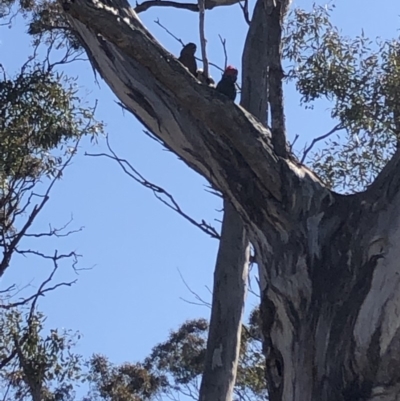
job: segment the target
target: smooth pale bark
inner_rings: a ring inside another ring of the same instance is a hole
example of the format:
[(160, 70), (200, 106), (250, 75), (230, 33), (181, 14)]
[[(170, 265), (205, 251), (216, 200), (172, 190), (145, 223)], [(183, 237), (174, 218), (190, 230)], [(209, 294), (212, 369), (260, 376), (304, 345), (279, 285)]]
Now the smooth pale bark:
[[(243, 311), (247, 290), (248, 271), (250, 251), (250, 246), (245, 228), (240, 217), (229, 201), (225, 200), (220, 242), (214, 275), (214, 282), (210, 324), (205, 362), (205, 368), (200, 388), (200, 401), (232, 401), (239, 358)], [(246, 42), (242, 63), (242, 70), (241, 106), (263, 121), (267, 118), (267, 67), (266, 53), (258, 50), (261, 46), (266, 45), (265, 7), (264, 0), (257, 0)]]
[(124, 105), (188, 165), (218, 187), (240, 215), (257, 253), (262, 291), (261, 313), (270, 397), (271, 401), (341, 401), (358, 400), (391, 401), (400, 399), (400, 370), (397, 363), (400, 350), (400, 276), (399, 271), (400, 249), (400, 150), (396, 153), (372, 186), (365, 192), (351, 196), (341, 196), (330, 191), (305, 167), (292, 160), (277, 156), (272, 148), (269, 130), (247, 111), (233, 104), (212, 89), (198, 83), (145, 29), (124, 0), (108, 0), (106, 4), (85, 0), (63, 3), (71, 25), (79, 33), (94, 66)]
[(200, 401), (212, 400), (219, 401), (231, 401), (236, 378), (238, 360), (239, 356), (243, 310), (247, 287), (249, 256), (249, 243), (244, 226), (240, 217), (229, 201), (224, 201), (224, 215), (222, 225), (221, 236), (214, 275), (214, 280), (211, 317), (208, 338), (204, 372), (200, 388)]

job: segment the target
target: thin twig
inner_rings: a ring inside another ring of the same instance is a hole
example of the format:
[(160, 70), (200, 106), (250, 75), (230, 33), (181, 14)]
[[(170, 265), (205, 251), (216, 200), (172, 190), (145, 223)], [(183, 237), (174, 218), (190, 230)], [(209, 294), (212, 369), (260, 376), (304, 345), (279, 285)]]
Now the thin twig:
[(64, 255), (58, 255), (56, 250), (53, 256), (53, 269), (49, 275), (41, 284), (35, 294), (21, 301), (5, 305), (1, 305), (1, 308), (8, 309), (19, 307), (32, 301), (28, 318), (28, 329), (19, 340), (15, 334), (14, 337), (14, 348), (7, 357), (3, 358), (0, 362), (0, 370), (6, 366), (18, 355), (21, 364), (21, 348), (23, 345), (29, 338), (31, 334), (31, 330), (33, 319), (35, 315), (36, 305), (39, 297), (44, 295), (47, 292), (52, 291), (61, 286), (71, 286), (76, 280), (68, 283), (66, 282), (58, 283), (51, 287), (46, 287), (46, 285), (50, 283), (59, 267), (57, 262), (59, 259), (64, 257)]
[[(168, 207), (179, 214), (192, 224), (199, 228), (204, 232), (214, 238), (219, 239), (220, 236), (216, 229), (202, 219), (200, 223), (194, 219), (182, 210), (175, 198), (167, 191), (163, 188), (149, 181), (141, 174), (125, 159), (118, 157), (112, 148), (109, 142), (109, 138), (106, 139), (108, 148), (111, 154), (102, 153), (96, 154), (85, 153), (86, 156), (97, 157), (105, 157), (117, 162), (125, 173), (135, 181), (147, 188), (153, 191), (154, 196)], [(163, 199), (162, 196), (166, 197), (167, 200)]]
[(179, 268), (177, 269), (181, 279), (186, 287), (189, 291), (199, 302), (200, 303), (194, 303), (193, 301), (189, 301), (184, 299), (180, 297), (180, 299), (184, 300), (184, 301), (189, 303), (208, 307), (210, 308), (211, 306), (211, 304), (203, 299), (195, 292), (191, 289), (185, 280), (179, 269)]
[[(181, 39), (176, 36), (170, 31), (161, 23), (159, 19), (153, 21), (163, 29), (165, 30), (167, 34), (168, 34), (182, 45), (183, 48), (185, 45), (185, 44), (182, 39)], [(225, 70), (216, 64), (212, 62), (208, 61), (209, 66), (211, 66), (217, 69), (222, 72), (226, 71)], [(202, 61), (202, 59), (197, 57), (196, 58), (197, 61)], [(123, 104), (118, 103), (122, 106), (120, 107), (125, 107), (121, 105)]]
[(26, 233), (24, 237), (33, 237), (37, 238), (46, 236), (51, 237), (53, 236), (58, 238), (65, 237), (69, 236), (78, 232), (81, 232), (84, 228), (83, 226), (78, 229), (65, 232), (63, 232), (71, 223), (73, 221), (73, 217), (71, 217), (71, 219), (63, 226), (59, 228), (53, 228), (50, 224), (49, 226), (49, 230), (48, 232), (38, 233), (34, 233), (30, 234)]
[(290, 145), (289, 148), (291, 153), (293, 150), (293, 148), (295, 144), (299, 137), (299, 136), (297, 133), (293, 141)]
[(226, 70), (228, 63), (228, 58), (226, 46), (226, 39), (224, 39), (220, 36), (222, 35), (218, 35), (223, 48), (224, 54), (224, 70)]
[(244, 0), (244, 4), (242, 5), (240, 1), (239, 4), (242, 10), (244, 17), (245, 20), (248, 25), (252, 24), (249, 16), (248, 4), (248, 0)]
[(58, 260), (72, 257), (75, 259), (77, 255), (73, 252), (67, 255), (58, 255), (57, 250), (53, 256), (39, 254), (44, 258), (53, 260), (53, 269), (47, 279), (41, 283), (36, 293), (32, 295), (17, 302), (11, 303), (4, 305), (0, 305), (0, 309), (5, 309), (7, 310), (25, 305), (32, 301), (36, 303), (38, 298), (45, 295), (48, 292), (53, 291), (58, 288), (64, 286), (71, 286), (76, 283), (77, 279), (70, 282), (64, 282), (58, 283), (50, 287), (45, 286), (50, 283), (59, 267)]
[(0, 294), (4, 294), (9, 292), (15, 289), (17, 287), (15, 286), (17, 285), (13, 284), (11, 285), (5, 289), (4, 290), (0, 290)]
[(345, 128), (339, 123), (328, 132), (325, 134), (313, 139), (310, 145), (304, 151), (301, 161), (301, 163), (304, 163), (305, 160), (307, 155), (312, 149), (316, 143), (320, 141), (325, 139), (334, 133), (343, 129)]
[(184, 48), (185, 44), (181, 39), (177, 37), (171, 32), (163, 25), (161, 23), (158, 18), (154, 22), (167, 32), (168, 34), (176, 40), (177, 40)]
[[(42, 201), (33, 207), (32, 211), (26, 222), (21, 229), (8, 245), (5, 248), (3, 252), (3, 258), (0, 264), (0, 277), (2, 276), (9, 265), (13, 254), (22, 238), (24, 237), (28, 230), (39, 213), (42, 210), (49, 199), (50, 193), (57, 180), (61, 177), (64, 170), (70, 163), (73, 157), (76, 153), (76, 150), (80, 141), (78, 140), (75, 145), (70, 155), (64, 163), (60, 169), (57, 174), (50, 183), (46, 191), (42, 197)], [(31, 196), (37, 195), (33, 193)]]

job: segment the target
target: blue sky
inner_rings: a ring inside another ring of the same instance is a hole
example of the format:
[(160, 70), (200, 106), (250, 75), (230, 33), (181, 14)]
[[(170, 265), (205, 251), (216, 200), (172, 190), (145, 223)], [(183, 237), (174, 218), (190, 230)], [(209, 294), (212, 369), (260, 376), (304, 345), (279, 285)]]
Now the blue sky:
[[(178, 269), (192, 289), (209, 301), (210, 295), (206, 286), (211, 288), (214, 264), (218, 244), (162, 204), (148, 191), (124, 175), (117, 164), (107, 159), (84, 156), (84, 151), (98, 153), (105, 150), (104, 140), (94, 146), (86, 139), (81, 145), (79, 153), (54, 189), (50, 201), (36, 222), (34, 228), (37, 233), (50, 225), (61, 226), (73, 216), (72, 228), (85, 227), (83, 231), (70, 237), (54, 241), (38, 240), (25, 246), (50, 251), (56, 248), (67, 251), (74, 250), (83, 255), (79, 267), (93, 267), (93, 270), (79, 272), (78, 283), (71, 288), (62, 288), (42, 299), (39, 305), (48, 316), (47, 323), (48, 327), (63, 327), (80, 331), (83, 335), (77, 350), (87, 357), (95, 352), (106, 354), (113, 362), (134, 361), (145, 357), (155, 344), (166, 339), (168, 332), (188, 318), (208, 317), (208, 308), (185, 303), (181, 297), (194, 301), (181, 280)], [(81, 62), (67, 67), (66, 72), (73, 76), (78, 76), (83, 95), (91, 103), (98, 99), (97, 118), (104, 121), (113, 147), (118, 155), (127, 159), (148, 179), (170, 191), (186, 211), (196, 218), (211, 221), (221, 218), (219, 199), (204, 191), (206, 182), (176, 158), (142, 133), (142, 127), (135, 119), (116, 105), (114, 96), (104, 82), (96, 86), (90, 64)], [(384, 6), (377, 6), (376, 2), (361, 0), (337, 0), (333, 19), (346, 35), (355, 36), (363, 30), (368, 37), (392, 38), (398, 34), (400, 7), (398, 0), (387, 0)], [(206, 14), (209, 59), (223, 66), (224, 56), (218, 34), (227, 40), (229, 63), (239, 67), (246, 29), (240, 8), (236, 6), (217, 9)], [(157, 18), (184, 42), (198, 42), (198, 16), (190, 11), (162, 8), (155, 8), (139, 15), (145, 25), (171, 53), (178, 54), (181, 46), (153, 22)], [(328, 113), (323, 106), (305, 112), (299, 105), (299, 98), (290, 87), (286, 93), (288, 134), (291, 141), (296, 134), (300, 135), (299, 145), (332, 128)], [(17, 19), (12, 28), (0, 27), (0, 42), (1, 62), (10, 75), (25, 61), (29, 51), (29, 41), (23, 19)], [(1, 289), (12, 283), (38, 285), (51, 268), (40, 259), (15, 260), (3, 278)], [(58, 280), (71, 280), (77, 277), (66, 264), (58, 275)], [(295, 0), (293, 4), (310, 10), (313, 1)], [(211, 70), (216, 81), (220, 78), (219, 71)], [(256, 300), (250, 297), (250, 306), (255, 306)]]

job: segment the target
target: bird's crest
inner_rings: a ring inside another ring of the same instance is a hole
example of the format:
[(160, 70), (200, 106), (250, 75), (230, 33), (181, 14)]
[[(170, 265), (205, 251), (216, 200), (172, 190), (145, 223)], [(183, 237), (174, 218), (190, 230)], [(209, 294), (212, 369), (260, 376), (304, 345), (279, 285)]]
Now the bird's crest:
[(227, 65), (226, 71), (225, 69), (224, 75), (231, 76), (237, 76), (238, 74), (238, 70), (234, 67), (230, 65), (228, 67)]

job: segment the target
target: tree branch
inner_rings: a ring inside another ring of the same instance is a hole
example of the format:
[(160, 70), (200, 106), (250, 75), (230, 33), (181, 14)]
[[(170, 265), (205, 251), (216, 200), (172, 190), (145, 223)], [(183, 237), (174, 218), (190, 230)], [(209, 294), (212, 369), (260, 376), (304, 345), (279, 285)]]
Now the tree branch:
[[(153, 21), (158, 25), (169, 35), (177, 41), (183, 46), (185, 46), (185, 44), (182, 39), (181, 39), (176, 36), (167, 28), (161, 23), (159, 19)], [(220, 71), (223, 72), (225, 71), (225, 68), (222, 68), (216, 64), (211, 62), (208, 60), (207, 60), (209, 65), (214, 67)], [(196, 58), (197, 61), (202, 61), (202, 59), (197, 57)]]
[(272, 141), (275, 151), (280, 157), (288, 157), (288, 150), (286, 140), (286, 129), (284, 109), (283, 88), (283, 77), (284, 77), (282, 65), (282, 28), (284, 17), (288, 10), (289, 4), (289, 0), (266, 0), (266, 20), (265, 22), (267, 34), (267, 42), (268, 78), (269, 102), (271, 114), (271, 121)]
[(250, 25), (251, 23), (249, 16), (248, 4), (248, 0), (244, 0), (244, 4), (242, 5), (240, 1), (239, 4), (242, 10), (244, 18), (247, 24)]
[(246, 39), (242, 59), (242, 84), (241, 103), (267, 127), (268, 121), (268, 88), (267, 84), (268, 74), (267, 31), (266, 33), (265, 14), (266, 12), (265, 1), (261, 0), (257, 0), (254, 10), (250, 27)]
[[(148, 189), (151, 189), (156, 198), (168, 207), (176, 212), (183, 217), (193, 225), (197, 227), (213, 238), (219, 239), (220, 236), (216, 229), (204, 220), (200, 222), (197, 221), (184, 212), (175, 199), (170, 193), (163, 188), (149, 181), (141, 174), (125, 159), (118, 157), (111, 147), (108, 136), (107, 139), (107, 146), (111, 154), (102, 153), (96, 154), (85, 153), (85, 155), (93, 157), (105, 157), (113, 160), (117, 162), (124, 172), (127, 175), (135, 181)], [(166, 200), (161, 196), (165, 196)]]
[[(34, 206), (29, 216), (18, 233), (17, 232), (7, 244), (4, 240), (3, 248), (4, 246), (3, 257), (0, 263), (0, 277), (2, 276), (9, 265), (13, 255), (17, 248), (17, 247), (21, 240), (27, 233), (37, 216), (44, 207), (49, 199), (50, 192), (58, 179), (60, 178), (63, 172), (68, 165), (75, 154), (79, 141), (77, 141), (73, 150), (56, 175), (51, 181), (47, 189), (43, 195), (40, 195), (32, 192), (29, 196), (25, 206), (20, 209), (19, 213), (23, 213), (31, 203), (32, 198), (35, 197), (41, 198), (40, 202)], [(24, 190), (31, 189), (30, 187)]]
[(201, 306), (205, 306), (209, 308), (211, 308), (211, 304), (203, 299), (201, 296), (191, 289), (187, 282), (185, 280), (180, 270), (178, 268), (178, 272), (182, 281), (187, 289), (195, 298), (198, 302), (195, 302), (187, 300), (181, 297), (179, 298), (186, 302), (192, 304)]
[(154, 7), (170, 7), (179, 9), (183, 9), (195, 12), (198, 12), (199, 10), (198, 4), (188, 3), (179, 3), (174, 1), (162, 0), (150, 0), (140, 3), (136, 3), (136, 7), (134, 9), (137, 14), (141, 12), (147, 11), (149, 8)]
[[(270, 132), (250, 113), (229, 101), (215, 90), (204, 85), (200, 85), (172, 55), (164, 50), (145, 29), (125, 0), (110, 0), (107, 5), (86, 0), (76, 0), (72, 2), (63, 2), (69, 21), (78, 32), (84, 46), (95, 62), (95, 66), (122, 103), (144, 124), (147, 129), (161, 139), (192, 168), (206, 178), (229, 199), (255, 234), (264, 236), (271, 228), (290, 231), (292, 218), (287, 210), (291, 208), (293, 196), (303, 200), (303, 191), (318, 192), (322, 197), (331, 194), (308, 169), (276, 156), (272, 148)], [(296, 212), (302, 213), (301, 206)], [(301, 178), (302, 185), (297, 185)]]
[[(185, 45), (185, 44), (182, 39), (181, 39), (176, 36), (166, 27), (160, 22), (159, 18), (157, 18), (154, 22), (158, 25), (169, 35), (181, 44), (183, 48)], [(199, 60), (198, 58), (197, 60)]]
[[(152, 132), (193, 169), (201, 174), (223, 193), (225, 201), (238, 212), (257, 252), (262, 293), (263, 351), (267, 355), (266, 370), (271, 399), (299, 400), (319, 398), (327, 401), (354, 396), (368, 398), (393, 386), (385, 399), (395, 399), (398, 393), (399, 369), (392, 368), (387, 376), (388, 367), (396, 366), (400, 331), (395, 317), (399, 307), (398, 251), (400, 190), (400, 150), (394, 157), (375, 182), (365, 193), (346, 197), (330, 192), (305, 166), (280, 155), (277, 146), (273, 149), (270, 132), (257, 118), (205, 85), (200, 85), (171, 54), (164, 50), (139, 22), (134, 12), (125, 0), (107, 0), (107, 6), (99, 0), (75, 0), (64, 5), (69, 21), (78, 32), (97, 69), (120, 101)], [(257, 28), (263, 33), (261, 26), (253, 23), (258, 13), (254, 14), (246, 44), (253, 43), (256, 49), (265, 38), (253, 36)], [(264, 79), (261, 73), (266, 66), (255, 67), (253, 59), (249, 64), (258, 72), (258, 79)], [(265, 12), (265, 0), (257, 0), (256, 8)], [(225, 295), (233, 287), (219, 281)], [(254, 109), (265, 111), (259, 104), (254, 104)]]
[(207, 54), (206, 49), (207, 41), (205, 35), (205, 0), (198, 0), (199, 12), (199, 34), (200, 38), (201, 50), (203, 65), (203, 73), (206, 78), (210, 77), (209, 76), (209, 70)]
[(223, 68), (224, 72), (227, 67), (228, 63), (228, 58), (226, 46), (226, 39), (224, 39), (220, 36), (222, 35), (218, 35), (222, 46), (223, 47), (224, 55), (224, 70)]
[[(192, 3), (181, 3), (173, 1), (165, 0), (148, 0), (141, 3), (136, 3), (136, 8), (135, 6), (134, 11), (138, 14), (147, 10), (152, 7), (169, 7), (188, 10), (194, 12), (199, 12), (199, 5)], [(210, 10), (218, 6), (229, 6), (240, 2), (242, 0), (204, 0), (204, 9)]]
[[(341, 124), (337, 124), (336, 126), (332, 128), (329, 132), (313, 139), (310, 145), (304, 150), (303, 155), (301, 159), (301, 163), (304, 163), (305, 159), (306, 159), (307, 155), (318, 142), (327, 138), (334, 133), (343, 129), (344, 128)], [(295, 141), (294, 141), (292, 145), (290, 146), (293, 146)], [(297, 137), (294, 139), (297, 140)]]

